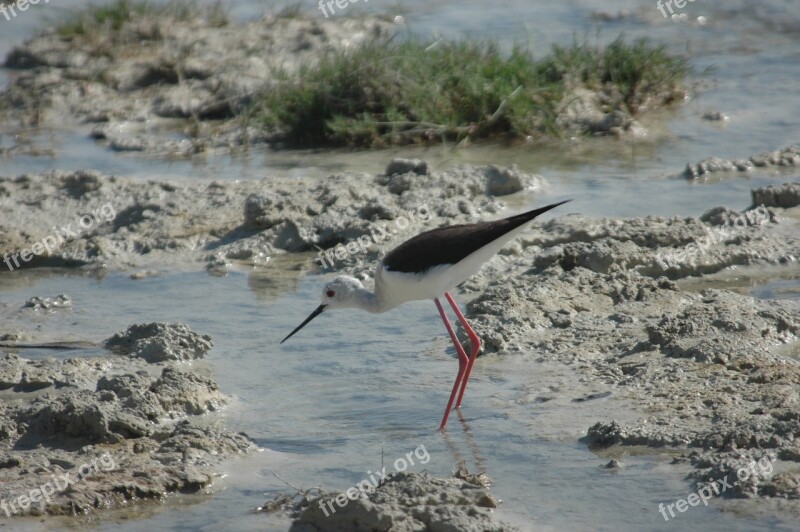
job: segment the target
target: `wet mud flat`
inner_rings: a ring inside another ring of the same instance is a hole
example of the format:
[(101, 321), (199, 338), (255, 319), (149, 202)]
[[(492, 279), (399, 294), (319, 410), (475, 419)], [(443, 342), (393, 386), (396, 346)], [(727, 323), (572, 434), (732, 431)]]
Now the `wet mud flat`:
[[(706, 275), (724, 286), (726, 275), (766, 268), (776, 277), (798, 279), (800, 184), (795, 176), (784, 185), (753, 190), (751, 209), (740, 213), (721, 206), (688, 218), (593, 219), (562, 214), (520, 237), (462, 287), (469, 302), (466, 313), (485, 342), (484, 356), (556, 361), (605, 388), (642, 415), (638, 422), (618, 422), (612, 413), (587, 425), (585, 443), (600, 453), (643, 447), (653, 453), (668, 453), (691, 467), (685, 504), (708, 503), (740, 511), (797, 517), (800, 498), (799, 307), (791, 302), (765, 301), (729, 289), (702, 287)], [(132, 180), (89, 169), (0, 177), (0, 275), (14, 276), (20, 269), (49, 267), (124, 271), (139, 279), (169, 267), (196, 268), (223, 275), (235, 264), (268, 266), (279, 254), (317, 252), (310, 269), (353, 273), (368, 282), (375, 261), (387, 250), (423, 229), (505, 216), (504, 196), (526, 194), (532, 204), (548, 191), (546, 179), (502, 166), (464, 166), (438, 172), (420, 160), (395, 160), (379, 175), (339, 173), (322, 180), (270, 177), (250, 182), (206, 181), (189, 184), (160, 179)], [(42, 346), (44, 340), (24, 327), (25, 313), (12, 311), (5, 317), (0, 353), (0, 509), (8, 515), (83, 514), (160, 500), (170, 494), (212, 491), (225, 460), (257, 450), (247, 436), (224, 430), (224, 407), (235, 390), (221, 390), (197, 360), (211, 348), (211, 339), (180, 324), (138, 323), (94, 347), (58, 343), (58, 331), (44, 330), (47, 343), (74, 348), (69, 357), (26, 359), (25, 346)], [(121, 32), (68, 38), (52, 30), (17, 48), (5, 61), (16, 73), (3, 95), (5, 120), (19, 130), (69, 121), (91, 126), (91, 136), (111, 149), (187, 156), (206, 150), (234, 151), (271, 138), (238, 118), (279, 65), (294, 73), (327, 49), (343, 50), (393, 29), (382, 19), (343, 19), (329, 25), (294, 17), (273, 17), (245, 25), (206, 18), (165, 19), (150, 16), (128, 22)], [(490, 513), (496, 502), (476, 474), (447, 479), (402, 474), (355, 501), (346, 493), (308, 493), (285, 501), (297, 530), (369, 529), (377, 524), (395, 529), (507, 530)], [(800, 147), (790, 147), (734, 160), (706, 159), (683, 170), (687, 179), (800, 166)], [(598, 113), (591, 93), (566, 114), (603, 130), (641, 131), (626, 115)], [(55, 311), (69, 299), (41, 297), (21, 304)], [(22, 144), (3, 149), (6, 156), (32, 152), (39, 148)], [(665, 520), (681, 514), (684, 503), (664, 508)], [(547, 402), (548, 394), (533, 390), (528, 401)], [(338, 508), (333, 519), (321, 509)]]
[[(642, 415), (638, 423), (619, 424), (611, 413), (586, 427), (586, 444), (602, 453), (611, 448), (646, 447), (657, 453), (668, 452), (694, 468), (686, 484), (717, 504), (798, 514), (798, 333), (800, 310), (796, 303), (759, 299), (727, 289), (696, 289), (696, 280), (742, 269), (771, 268), (775, 276), (798, 278), (800, 183), (753, 189), (751, 209), (740, 213), (721, 206), (688, 218), (591, 219), (568, 213), (537, 224), (488, 263), (483, 272), (464, 284), (468, 315), (486, 344), (483, 356), (559, 361), (623, 400)], [(419, 160), (394, 160), (378, 175), (340, 173), (322, 181), (273, 178), (255, 182), (182, 184), (159, 180), (141, 182), (85, 170), (0, 178), (4, 206), (12, 214), (3, 225), (2, 257), (43, 241), (54, 228), (111, 204), (114, 214), (53, 248), (20, 263), (21, 267), (61, 266), (129, 271), (135, 276), (155, 274), (168, 263), (223, 273), (233, 264), (267, 264), (280, 254), (321, 249), (310, 268), (352, 272), (368, 282), (375, 259), (405, 238), (424, 228), (503, 216), (507, 194), (530, 194), (532, 202), (547, 186), (546, 179), (511, 168), (462, 166), (438, 173)], [(191, 360), (208, 350), (211, 340), (177, 325), (143, 323), (106, 341), (114, 355), (41, 361), (6, 353), (2, 357), (4, 474), (15, 483), (3, 483), (3, 501), (28, 497), (56, 474), (98, 463), (74, 488), (50, 496), (49, 513), (74, 513), (118, 506), (124, 502), (210, 487), (220, 458), (254, 451), (247, 437), (204, 426), (232, 390), (218, 390), (211, 377), (193, 368)], [(473, 478), (459, 481), (411, 475), (381, 486), (341, 512), (365, 523), (381, 522), (405, 530), (457, 521), (464, 530), (507, 526), (492, 522), (490, 493)], [(293, 508), (297, 527), (334, 526), (320, 509), (341, 493), (306, 494)], [(39, 338), (29, 333), (14, 333), (14, 319), (7, 320), (6, 344), (35, 344)], [(65, 300), (40, 300), (30, 303), (58, 308)], [(115, 462), (111, 473), (102, 467), (109, 455)], [(409, 502), (408, 493), (427, 494)]]
[[(122, 179), (92, 171), (62, 172), (3, 178), (3, 204), (10, 209), (9, 223), (3, 224), (4, 275), (14, 275), (21, 269), (52, 266), (101, 271), (130, 271), (134, 279), (158, 274), (158, 269), (176, 264), (222, 273), (233, 264), (268, 264), (277, 254), (328, 247), (370, 234), (375, 223), (393, 224), (384, 234), (395, 233), (395, 226), (417, 231), (425, 222), (475, 218), (479, 212), (498, 212), (503, 204), (488, 193), (506, 194), (543, 185), (540, 178), (502, 167), (467, 167), (432, 175), (423, 162), (395, 160), (388, 167), (390, 175), (369, 176), (345, 173), (305, 187), (299, 196), (297, 180), (276, 178), (250, 183), (204, 183), (196, 185)], [(4, 483), (4, 493), (12, 503), (9, 514), (80, 514), (119, 507), (148, 499), (160, 500), (170, 493), (190, 493), (209, 489), (224, 459), (256, 449), (246, 436), (206, 427), (227, 401), (212, 379), (190, 362), (211, 348), (211, 339), (179, 325), (140, 324), (109, 338), (99, 346), (114, 352), (101, 357), (84, 355), (62, 360), (27, 360), (23, 347), (99, 347), (56, 342), (58, 331), (29, 332), (24, 313), (32, 308), (55, 312), (72, 304), (68, 296), (31, 298), (8, 316), (1, 350), (24, 354), (5, 354), (0, 361), (4, 373), (3, 438), (7, 448), (5, 473), (16, 482)], [(439, 506), (422, 499), (417, 522), (459, 522), (477, 531), (491, 524), (489, 492), (464, 480), (433, 479), (411, 476), (404, 482), (426, 487)], [(112, 466), (85, 472), (72, 490), (44, 488), (50, 501), (42, 506), (40, 488), (57, 473), (72, 474), (86, 463), (103, 459)], [(393, 520), (404, 520), (409, 504), (383, 502), (378, 507)], [(389, 245), (376, 237), (362, 261)], [(403, 215), (415, 219), (407, 224), (395, 224)], [(367, 512), (359, 519), (368, 524), (374, 512)], [(429, 210), (422, 202), (435, 202), (438, 208)]]
[[(542, 187), (542, 179), (513, 168), (468, 166), (433, 174), (422, 161), (394, 160), (382, 175), (341, 174), (303, 186), (295, 179), (270, 178), (258, 182), (185, 184), (125, 179), (92, 171), (62, 172), (2, 178), (3, 204), (10, 212), (2, 228), (4, 275), (14, 276), (22, 269), (49, 267), (72, 268), (90, 272), (125, 271), (134, 279), (160, 274), (158, 270), (178, 265), (222, 274), (234, 264), (265, 265), (282, 253), (335, 247), (370, 235), (366, 253), (348, 254), (345, 260), (369, 261), (406, 231), (500, 212), (503, 204), (496, 196)], [(3, 439), (6, 455), (4, 494), (11, 503), (9, 514), (82, 514), (128, 506), (150, 499), (161, 500), (170, 494), (212, 491), (215, 476), (224, 473), (223, 460), (256, 450), (247, 436), (225, 432), (223, 408), (233, 390), (221, 391), (207, 372), (193, 365), (211, 346), (211, 339), (182, 326), (158, 323), (135, 325), (97, 345), (58, 341), (59, 331), (45, 328), (35, 331), (25, 324), (26, 311), (56, 312), (72, 304), (69, 296), (34, 297), (7, 312), (0, 359), (3, 375)], [(492, 525), (490, 494), (467, 481), (410, 476), (403, 481), (413, 486), (396, 491), (377, 507), (392, 522), (459, 522), (479, 530)], [(85, 470), (73, 489), (53, 490), (46, 485), (47, 501), (38, 490), (57, 473), (75, 475), (84, 464), (103, 459), (114, 467)], [(75, 348), (70, 358), (26, 359), (24, 349), (34, 347)], [(387, 501), (421, 485), (431, 493), (413, 504)], [(403, 517), (416, 505), (417, 521)], [(370, 510), (359, 517), (367, 524), (375, 513)], [(298, 522), (313, 522), (312, 517), (298, 515)], [(112, 351), (97, 357), (98, 348)], [(383, 233), (373, 231), (383, 223)], [(387, 498), (381, 488), (376, 496)]]

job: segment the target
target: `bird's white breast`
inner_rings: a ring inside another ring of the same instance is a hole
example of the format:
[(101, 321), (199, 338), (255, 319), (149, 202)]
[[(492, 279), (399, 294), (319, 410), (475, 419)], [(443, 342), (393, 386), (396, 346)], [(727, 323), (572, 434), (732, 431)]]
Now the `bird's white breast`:
[(450, 265), (442, 265), (436, 266), (423, 273), (409, 273), (387, 270), (381, 261), (376, 269), (375, 280), (375, 293), (381, 303), (382, 310), (388, 310), (408, 301), (421, 300), (429, 300), (442, 295), (446, 291), (453, 288), (459, 281), (454, 284), (448, 273), (451, 269)]

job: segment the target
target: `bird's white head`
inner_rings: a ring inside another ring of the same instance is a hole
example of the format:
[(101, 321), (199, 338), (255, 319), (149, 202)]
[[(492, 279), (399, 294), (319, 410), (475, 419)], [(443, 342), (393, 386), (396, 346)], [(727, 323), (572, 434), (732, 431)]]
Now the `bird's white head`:
[(338, 276), (326, 284), (323, 289), (321, 303), (303, 322), (281, 341), (282, 344), (317, 316), (327, 309), (348, 308), (359, 308), (367, 310), (374, 310), (377, 306), (376, 297), (363, 284), (360, 280), (349, 276)]
[(362, 295), (366, 289), (361, 281), (355, 278), (348, 276), (338, 276), (324, 285), (322, 293), (322, 303), (327, 309), (346, 308), (361, 308)]

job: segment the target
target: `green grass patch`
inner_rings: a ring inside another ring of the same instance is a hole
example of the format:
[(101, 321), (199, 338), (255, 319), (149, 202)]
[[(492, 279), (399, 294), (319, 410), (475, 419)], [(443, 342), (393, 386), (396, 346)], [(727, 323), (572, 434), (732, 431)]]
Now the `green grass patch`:
[(525, 47), (517, 46), (504, 53), (495, 42), (408, 41), (378, 40), (348, 52), (330, 52), (316, 66), (304, 68), (296, 75), (278, 72), (278, 82), (261, 96), (251, 117), (290, 146), (350, 145), (358, 147), (496, 137), (527, 138), (558, 137), (581, 127), (563, 116), (577, 89), (582, 88), (597, 92), (597, 105), (604, 114), (619, 109), (634, 117), (645, 107), (670, 103), (680, 93), (689, 70), (686, 59), (668, 54), (664, 48), (641, 39), (628, 44), (620, 38), (603, 49), (577, 43), (570, 47), (555, 47), (547, 57), (536, 59)]

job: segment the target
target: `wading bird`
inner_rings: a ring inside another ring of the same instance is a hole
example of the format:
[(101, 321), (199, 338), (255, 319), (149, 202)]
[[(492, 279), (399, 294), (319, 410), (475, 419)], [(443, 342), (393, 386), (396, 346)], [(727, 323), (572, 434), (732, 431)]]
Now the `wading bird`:
[[(459, 357), (459, 368), (440, 427), (444, 430), (455, 399), (456, 408), (460, 407), (472, 368), (481, 346), (481, 341), (459, 309), (449, 291), (479, 271), (483, 264), (523, 230), (526, 224), (541, 214), (571, 200), (566, 200), (500, 220), (447, 226), (421, 233), (389, 252), (378, 265), (375, 272), (375, 289), (372, 293), (359, 280), (349, 276), (338, 276), (325, 285), (322, 296), (322, 303), (297, 327), (281, 341), (282, 344), (325, 310), (341, 308), (357, 308), (374, 313), (383, 313), (408, 301), (433, 299)], [(444, 295), (469, 336), (471, 353), (468, 358), (438, 298)]]

